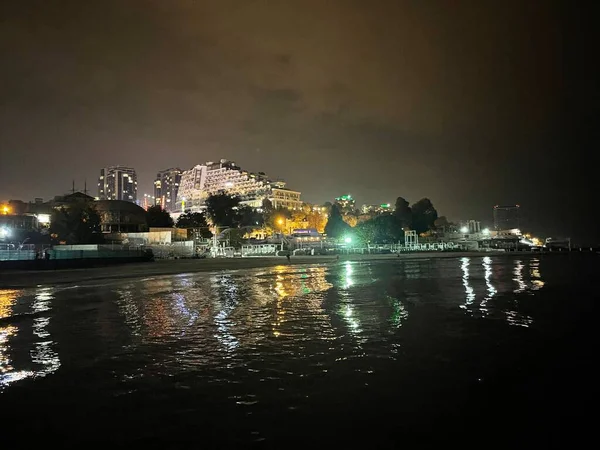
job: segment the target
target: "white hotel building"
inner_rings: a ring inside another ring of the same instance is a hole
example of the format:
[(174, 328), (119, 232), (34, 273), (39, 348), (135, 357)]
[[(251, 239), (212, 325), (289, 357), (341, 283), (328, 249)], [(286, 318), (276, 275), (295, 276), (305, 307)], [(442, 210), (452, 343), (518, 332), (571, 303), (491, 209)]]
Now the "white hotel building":
[(177, 210), (181, 212), (189, 210), (198, 211), (204, 208), (205, 201), (209, 196), (221, 192), (241, 198), (241, 203), (253, 207), (261, 207), (264, 199), (270, 199), (274, 207), (285, 207), (289, 209), (301, 208), (300, 192), (288, 190), (283, 182), (270, 182), (264, 173), (256, 174), (243, 170), (232, 161), (223, 159), (216, 163), (208, 162), (202, 165), (198, 165), (189, 170), (183, 172), (177, 198)]

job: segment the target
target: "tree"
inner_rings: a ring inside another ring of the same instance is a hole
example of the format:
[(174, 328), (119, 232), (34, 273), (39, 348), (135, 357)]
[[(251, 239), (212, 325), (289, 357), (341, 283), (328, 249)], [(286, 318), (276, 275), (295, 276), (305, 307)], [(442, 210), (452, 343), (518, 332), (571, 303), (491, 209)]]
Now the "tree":
[(64, 242), (69, 245), (78, 244), (91, 244), (104, 242), (100, 227), (100, 217), (95, 208), (89, 204), (83, 203), (81, 204), (74, 204), (68, 208), (64, 207), (53, 211), (51, 219), (50, 233), (54, 240), (60, 242)]
[(395, 216), (391, 214), (383, 214), (372, 219), (375, 223), (375, 228), (376, 232), (374, 241), (378, 243), (389, 244), (397, 243), (404, 240), (404, 233), (403, 229)]
[(208, 197), (206, 201), (207, 213), (212, 223), (220, 227), (237, 227), (239, 223), (239, 215), (237, 210), (240, 203), (240, 198), (235, 196), (231, 196), (224, 193), (219, 193)]
[(340, 213), (338, 206), (334, 204), (331, 209), (327, 223), (325, 227), (325, 232), (329, 237), (336, 238), (340, 238), (344, 236), (352, 228), (346, 223), (345, 223)]
[(346, 214), (342, 216), (342, 218), (346, 224), (347, 224), (351, 227), (355, 227), (357, 225), (358, 221), (358, 217), (354, 214)]
[(179, 228), (193, 229), (198, 230), (199, 237), (208, 238), (212, 236), (204, 214), (197, 212), (188, 212), (188, 213), (181, 214), (177, 220), (176, 225)]
[(398, 197), (396, 200), (394, 214), (395, 218), (403, 229), (410, 229), (412, 225), (412, 211), (409, 205), (408, 201), (401, 197)]
[(307, 214), (306, 219), (308, 228), (316, 229), (320, 233), (324, 232), (324, 229), (327, 222), (327, 216), (324, 212), (318, 211), (311, 211)]
[(446, 217), (447, 216), (441, 216), (435, 220), (434, 223), (435, 228), (444, 231), (444, 232), (449, 228), (450, 224)]
[(438, 216), (437, 212), (433, 206), (432, 202), (428, 198), (424, 198), (412, 205), (412, 220), (413, 222), (412, 227), (419, 235), (434, 227), (434, 224)]
[(357, 239), (364, 244), (375, 243), (376, 233), (376, 225), (374, 219), (372, 219), (359, 223), (353, 230), (353, 231)]
[(262, 206), (263, 212), (268, 213), (269, 213), (273, 210), (273, 206), (271, 201), (269, 199), (265, 198), (262, 202)]
[(265, 225), (278, 232), (285, 231), (285, 226), (292, 216), (290, 210), (286, 208), (281, 207), (272, 209), (267, 213), (265, 213), (264, 220)]
[(256, 209), (246, 205), (245, 205), (238, 208), (239, 225), (243, 227), (259, 227), (263, 225), (264, 221), (264, 214), (257, 211)]
[(169, 213), (165, 210), (159, 205), (155, 205), (149, 207), (146, 212), (146, 220), (148, 227), (163, 228), (170, 228), (174, 226), (174, 222)]
[(366, 244), (370, 243), (391, 244), (402, 242), (404, 238), (404, 232), (397, 219), (394, 215), (387, 213), (389, 214), (381, 214), (373, 218), (358, 224), (354, 229), (356, 235), (359, 240)]

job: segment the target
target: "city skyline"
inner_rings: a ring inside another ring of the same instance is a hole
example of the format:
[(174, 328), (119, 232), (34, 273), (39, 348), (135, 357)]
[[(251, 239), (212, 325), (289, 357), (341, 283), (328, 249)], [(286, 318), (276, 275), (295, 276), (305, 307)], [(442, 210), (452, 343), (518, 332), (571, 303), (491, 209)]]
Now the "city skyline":
[[(597, 242), (599, 232), (586, 222), (587, 209), (596, 203), (585, 184), (593, 177), (593, 165), (580, 163), (596, 142), (597, 89), (589, 70), (591, 16), (579, 6), (556, 1), (525, 5), (508, 2), (461, 2), (451, 5), (384, 1), (368, 4), (338, 0), (266, 4), (144, 1), (121, 2), (109, 0), (101, 2), (11, 2), (4, 10), (0, 39), (12, 45), (0, 47), (4, 68), (0, 76), (0, 150), (0, 199), (31, 198), (69, 191), (72, 178), (96, 180), (98, 168), (117, 163), (137, 168), (140, 192), (153, 192), (153, 176), (164, 167), (190, 168), (202, 161), (224, 158), (238, 161), (251, 172), (263, 171), (284, 178), (306, 201), (319, 203), (348, 191), (362, 203), (375, 204), (402, 196), (413, 202), (427, 196), (447, 217), (490, 217), (490, 205), (519, 203), (527, 210), (531, 226), (546, 235), (570, 235)], [(557, 205), (569, 205), (565, 215)]]

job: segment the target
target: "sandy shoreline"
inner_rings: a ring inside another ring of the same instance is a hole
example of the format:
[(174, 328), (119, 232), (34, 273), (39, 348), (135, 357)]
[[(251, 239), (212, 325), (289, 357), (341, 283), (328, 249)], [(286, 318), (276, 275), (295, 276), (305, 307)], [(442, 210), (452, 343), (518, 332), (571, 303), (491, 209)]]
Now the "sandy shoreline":
[[(19, 288), (34, 287), (40, 285), (51, 285), (77, 283), (99, 280), (137, 278), (151, 276), (201, 272), (211, 272), (227, 270), (239, 270), (280, 265), (297, 265), (334, 263), (338, 261), (335, 256), (293, 256), (290, 263), (283, 257), (237, 258), (211, 259), (196, 259), (162, 260), (153, 262), (135, 263), (103, 267), (61, 270), (15, 271), (6, 271), (0, 272), (0, 288)], [(412, 260), (438, 258), (481, 257), (490, 256), (502, 257), (527, 256), (541, 256), (537, 253), (525, 252), (512, 252), (508, 253), (500, 252), (450, 252), (446, 253), (434, 252), (420, 253), (374, 255), (340, 255), (340, 261)]]

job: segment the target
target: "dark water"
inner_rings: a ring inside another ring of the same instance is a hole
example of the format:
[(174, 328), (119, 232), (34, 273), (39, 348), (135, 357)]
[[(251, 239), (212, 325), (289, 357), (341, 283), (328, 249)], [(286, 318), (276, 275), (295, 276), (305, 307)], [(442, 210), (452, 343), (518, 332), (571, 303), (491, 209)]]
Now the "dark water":
[(66, 287), (43, 287), (20, 290), (0, 290), (0, 436), (2, 440), (85, 441), (103, 439), (175, 446), (184, 441), (196, 447), (313, 443), (366, 444), (392, 448), (414, 437), (473, 440), (481, 434), (487, 444), (503, 440), (516, 445), (524, 439), (554, 442), (559, 435), (578, 438), (591, 429), (595, 396), (596, 320), (593, 307), (599, 296), (597, 258), (592, 256), (486, 257), (405, 261), (340, 262), (306, 266), (284, 266), (227, 272), (176, 275)]

